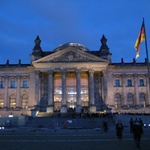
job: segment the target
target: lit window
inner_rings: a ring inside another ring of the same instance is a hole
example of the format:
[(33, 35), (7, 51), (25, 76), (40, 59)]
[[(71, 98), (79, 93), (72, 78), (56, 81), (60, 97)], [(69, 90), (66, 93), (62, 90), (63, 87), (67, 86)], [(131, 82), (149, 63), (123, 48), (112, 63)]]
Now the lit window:
[(15, 88), (15, 81), (11, 81), (10, 86), (10, 88)]
[(132, 93), (128, 93), (127, 96), (127, 104), (129, 107), (133, 107), (134, 103), (134, 97)]
[(144, 80), (142, 79), (139, 80), (139, 85), (142, 86), (144, 86)]
[(133, 80), (129, 79), (127, 81), (127, 86), (132, 86), (132, 81)]
[(23, 82), (23, 88), (27, 88), (28, 87), (28, 83), (25, 79)]
[(118, 80), (115, 80), (115, 85), (116, 87), (120, 87), (120, 80), (116, 79)]
[(121, 95), (118, 93), (116, 93), (115, 96), (115, 102), (116, 108), (121, 108), (121, 104), (122, 106), (121, 101)]
[(4, 87), (3, 82), (4, 81), (0, 81), (0, 88), (3, 88)]
[(27, 95), (23, 95), (22, 98), (22, 108), (24, 109), (28, 108), (28, 96)]

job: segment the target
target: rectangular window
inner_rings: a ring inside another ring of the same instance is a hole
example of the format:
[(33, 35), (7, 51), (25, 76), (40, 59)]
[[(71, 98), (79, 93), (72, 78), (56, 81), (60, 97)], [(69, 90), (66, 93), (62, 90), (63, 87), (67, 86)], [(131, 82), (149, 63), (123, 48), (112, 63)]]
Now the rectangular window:
[(3, 82), (4, 81), (0, 81), (0, 88), (3, 88), (4, 87)]
[(144, 80), (142, 79), (139, 80), (139, 85), (142, 86), (144, 86)]
[(27, 88), (28, 87), (28, 83), (25, 79), (23, 82), (23, 86), (22, 84), (23, 88)]
[(127, 81), (127, 86), (131, 86), (130, 87), (132, 86), (132, 81), (133, 80), (129, 79)]
[(120, 87), (120, 80), (116, 79), (118, 80), (115, 80), (115, 85), (116, 87)]
[(15, 81), (11, 81), (10, 86), (10, 88), (15, 88)]

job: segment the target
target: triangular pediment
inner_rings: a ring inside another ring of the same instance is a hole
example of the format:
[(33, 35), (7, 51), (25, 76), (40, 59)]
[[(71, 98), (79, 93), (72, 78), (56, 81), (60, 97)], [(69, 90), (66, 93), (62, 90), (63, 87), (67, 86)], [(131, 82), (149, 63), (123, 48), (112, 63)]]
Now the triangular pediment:
[(33, 62), (34, 63), (53, 63), (62, 62), (60, 63), (66, 62), (64, 63), (69, 62), (106, 62), (108, 61), (99, 57), (83, 51), (79, 50), (75, 48), (67, 48), (61, 51), (59, 51), (44, 57)]

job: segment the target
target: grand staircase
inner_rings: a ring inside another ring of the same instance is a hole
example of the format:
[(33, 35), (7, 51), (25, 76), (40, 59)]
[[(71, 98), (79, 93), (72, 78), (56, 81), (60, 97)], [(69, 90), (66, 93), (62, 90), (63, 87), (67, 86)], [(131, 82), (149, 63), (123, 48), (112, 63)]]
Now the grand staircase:
[[(82, 118), (78, 117), (74, 118), (72, 117), (72, 113), (67, 113), (63, 115), (59, 116), (59, 113), (57, 113), (51, 114), (53, 113), (40, 112), (37, 117), (33, 118), (29, 118), (26, 124), (27, 127), (32, 127), (41, 128), (46, 127), (54, 129), (55, 127), (64, 128), (72, 129), (75, 128), (87, 129), (88, 128), (101, 128), (103, 124), (103, 123), (105, 120), (108, 124), (108, 126), (111, 126), (115, 124), (113, 120), (113, 118), (106, 117), (90, 118)], [(65, 123), (68, 122), (67, 124)]]

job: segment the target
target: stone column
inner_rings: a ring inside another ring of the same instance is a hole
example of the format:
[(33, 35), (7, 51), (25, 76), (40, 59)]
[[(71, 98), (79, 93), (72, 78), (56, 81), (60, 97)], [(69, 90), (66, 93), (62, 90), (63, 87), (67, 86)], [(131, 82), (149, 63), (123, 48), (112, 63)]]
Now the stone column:
[(90, 96), (89, 94), (90, 100), (90, 112), (92, 113), (96, 112), (96, 109), (94, 97), (94, 71), (93, 70), (89, 70), (89, 90), (90, 94), (89, 92)]
[(9, 82), (9, 77), (7, 76), (3, 77), (5, 78), (4, 82), (5, 81), (4, 87), (5, 85), (4, 89), (5, 88), (4, 103), (4, 107), (5, 109), (9, 108), (9, 101), (8, 94), (8, 90), (9, 84), (8, 86)]
[(104, 97), (104, 76), (102, 71), (100, 74), (100, 94), (99, 92), (100, 96), (100, 109), (103, 110), (103, 101), (104, 99), (105, 101), (106, 107), (107, 107), (108, 103), (107, 99), (105, 100)]
[(35, 74), (35, 95), (36, 105), (36, 109), (39, 109), (40, 102), (39, 97), (39, 75), (40, 71), (36, 71)]
[(40, 101), (42, 97), (42, 75), (39, 75), (39, 104), (40, 102)]
[(123, 93), (122, 100), (122, 105), (124, 109), (127, 109), (127, 105), (126, 92), (125, 90), (126, 86), (126, 74), (122, 74), (122, 88), (123, 92), (121, 93)]
[(20, 92), (21, 84), (20, 86), (21, 81), (20, 83), (21, 76), (19, 74), (17, 77), (17, 90), (16, 95), (17, 93), (16, 100), (16, 109), (20, 110), (19, 109), (21, 108), (21, 103)]
[(135, 108), (139, 108), (139, 99), (138, 86), (138, 75), (136, 74), (134, 74), (134, 89), (135, 97), (135, 101), (134, 105), (135, 103)]
[(54, 81), (53, 76), (53, 72), (54, 71), (50, 70), (48, 72), (48, 103), (47, 112), (52, 113), (53, 113), (54, 109), (53, 103), (54, 97), (54, 88), (53, 83), (54, 83), (53, 79)]
[(81, 70), (76, 70), (76, 89), (77, 93), (76, 97), (77, 101), (76, 112), (79, 113), (80, 113), (82, 108), (81, 103), (81, 87), (80, 76)]
[(36, 104), (37, 106), (36, 97), (36, 85), (35, 72), (30, 72), (29, 87), (29, 92), (30, 90), (29, 95), (29, 97), (28, 108), (33, 109), (35, 109)]
[(59, 110), (63, 113), (67, 112), (66, 98), (66, 72), (64, 69), (62, 72), (62, 101), (61, 110)]

